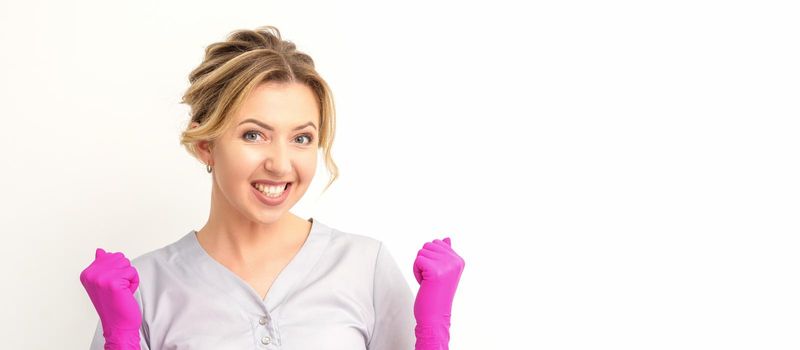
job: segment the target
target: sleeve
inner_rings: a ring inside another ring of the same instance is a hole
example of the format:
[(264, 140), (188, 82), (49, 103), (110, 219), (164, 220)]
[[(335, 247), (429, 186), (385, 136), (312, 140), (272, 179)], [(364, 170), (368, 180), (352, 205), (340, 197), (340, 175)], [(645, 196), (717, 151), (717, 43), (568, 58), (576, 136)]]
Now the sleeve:
[[(103, 333), (102, 324), (100, 320), (98, 319), (94, 335), (92, 341), (90, 345), (90, 350), (104, 350), (105, 340)], [(139, 332), (140, 338), (140, 350), (150, 350), (149, 343), (149, 333), (147, 324), (143, 316), (142, 325)], [(139, 304), (140, 310), (143, 310), (141, 298), (140, 289), (137, 289), (134, 295), (136, 299)]]
[(413, 312), (414, 302), (412, 291), (392, 255), (381, 241), (378, 251), (375, 266), (373, 283), (373, 306), (375, 314), (375, 324), (367, 346), (368, 350), (413, 350), (415, 346), (415, 335), (414, 331), (415, 321)]

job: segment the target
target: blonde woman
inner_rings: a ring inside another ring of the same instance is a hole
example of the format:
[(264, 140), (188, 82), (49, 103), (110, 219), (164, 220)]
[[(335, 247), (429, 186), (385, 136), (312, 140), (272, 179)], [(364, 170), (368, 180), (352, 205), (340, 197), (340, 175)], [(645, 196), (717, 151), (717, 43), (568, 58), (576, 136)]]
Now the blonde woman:
[(306, 220), (288, 212), (307, 190), (316, 170), (317, 149), (324, 151), (325, 163), (332, 175), (325, 190), (337, 177), (337, 169), (330, 152), (334, 137), (334, 104), (330, 88), (316, 71), (311, 57), (297, 50), (292, 42), (283, 40), (277, 28), (268, 26), (232, 32), (225, 41), (208, 45), (203, 63), (191, 72), (183, 102), (191, 107), (191, 120), (180, 141), (187, 151), (203, 163), (212, 178), (211, 209), (206, 225), (198, 231), (191, 230), (175, 242), (129, 261), (121, 252), (109, 253), (97, 248), (94, 261), (79, 276), (100, 318), (90, 349), (344, 349), (448, 349), (451, 304), (465, 261), (452, 250), (449, 238), (428, 242), (418, 251), (413, 270), (420, 287), (415, 299), (390, 251), (382, 242), (364, 235), (344, 232), (313, 218)]

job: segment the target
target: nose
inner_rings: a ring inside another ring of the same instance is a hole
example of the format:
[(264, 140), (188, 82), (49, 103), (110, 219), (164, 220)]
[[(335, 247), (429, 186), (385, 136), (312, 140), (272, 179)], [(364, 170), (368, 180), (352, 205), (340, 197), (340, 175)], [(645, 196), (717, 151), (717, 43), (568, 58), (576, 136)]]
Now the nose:
[(268, 148), (264, 162), (264, 166), (267, 171), (276, 175), (276, 177), (283, 178), (283, 175), (290, 171), (291, 164), (287, 145), (281, 142), (269, 142), (272, 144)]

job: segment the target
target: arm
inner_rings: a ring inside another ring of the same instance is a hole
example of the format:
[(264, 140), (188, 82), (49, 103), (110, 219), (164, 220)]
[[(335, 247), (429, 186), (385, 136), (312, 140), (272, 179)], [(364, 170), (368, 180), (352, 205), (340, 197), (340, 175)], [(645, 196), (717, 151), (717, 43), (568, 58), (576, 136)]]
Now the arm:
[[(98, 320), (94, 334), (90, 345), (89, 350), (105, 350), (105, 339), (103, 333), (102, 322)], [(150, 350), (149, 341), (149, 334), (146, 322), (143, 317), (142, 326), (139, 333), (140, 342), (139, 347), (134, 349), (141, 350)], [(141, 288), (138, 288), (134, 294), (141, 310), (143, 310), (141, 296)]]
[[(106, 342), (103, 333), (102, 323), (98, 320), (95, 332), (90, 345), (89, 350), (106, 350)], [(147, 338), (144, 327), (144, 322), (143, 327), (139, 334), (140, 342), (139, 347), (132, 347), (133, 349), (140, 350), (151, 350), (146, 340)], [(113, 348), (113, 343), (108, 345)]]
[(415, 327), (416, 345), (415, 350), (449, 350), (449, 332), (452, 304), (459, 280), (465, 264), (464, 260), (452, 250), (449, 237), (442, 240), (437, 239), (424, 244), (423, 248), (419, 251), (414, 264), (414, 274), (420, 285), (414, 305), (414, 314), (417, 322)]
[(375, 314), (375, 323), (367, 346), (367, 350), (409, 350), (413, 348), (414, 340), (413, 336), (414, 320), (413, 311), (414, 296), (408, 283), (386, 246), (381, 244), (378, 250), (375, 265), (373, 283), (373, 307)]

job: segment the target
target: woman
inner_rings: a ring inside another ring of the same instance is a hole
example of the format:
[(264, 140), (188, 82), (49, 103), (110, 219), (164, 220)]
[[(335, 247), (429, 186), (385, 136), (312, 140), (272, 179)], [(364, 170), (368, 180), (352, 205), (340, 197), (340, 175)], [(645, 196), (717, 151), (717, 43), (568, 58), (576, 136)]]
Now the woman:
[(189, 75), (191, 85), (182, 100), (191, 107), (192, 121), (180, 140), (189, 153), (205, 164), (212, 177), (211, 208), (207, 223), (201, 230), (188, 232), (180, 240), (130, 261), (121, 253), (108, 253), (98, 247), (94, 262), (82, 272), (80, 278), (100, 318), (91, 349), (410, 349), (415, 341), (417, 349), (448, 349), (451, 303), (465, 262), (451, 249), (449, 238), (425, 243), (414, 262), (414, 274), (420, 285), (416, 300), (387, 247), (371, 237), (340, 231), (314, 219), (305, 220), (288, 211), (304, 195), (316, 171), (317, 148), (323, 149), (327, 166), (333, 175), (325, 190), (338, 175), (330, 151), (334, 136), (334, 105), (330, 89), (316, 71), (312, 59), (283, 38), (274, 26), (232, 32), (225, 41), (208, 46), (203, 63)]

